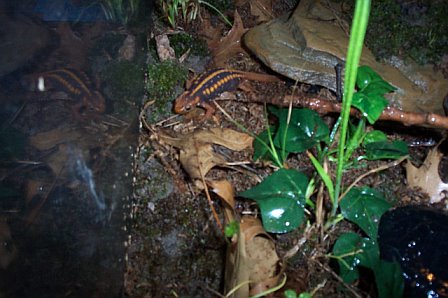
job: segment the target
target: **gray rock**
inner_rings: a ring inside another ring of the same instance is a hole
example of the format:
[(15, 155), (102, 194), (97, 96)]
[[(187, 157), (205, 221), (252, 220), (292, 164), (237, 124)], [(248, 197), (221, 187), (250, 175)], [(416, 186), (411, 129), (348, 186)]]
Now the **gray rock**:
[[(253, 28), (247, 32), (244, 38), (245, 45), (264, 63), (277, 72), (294, 80), (314, 85), (319, 85), (335, 91), (336, 79), (334, 67), (345, 60), (349, 38), (337, 23), (331, 22), (331, 12), (317, 1), (300, 1), (300, 4), (291, 16), (285, 16)], [(420, 66), (412, 64), (405, 64), (396, 58), (392, 59), (392, 65), (378, 63), (372, 53), (365, 46), (360, 64), (370, 66), (387, 81), (396, 87), (397, 91), (388, 95), (390, 105), (411, 112), (432, 112), (443, 114), (442, 103), (444, 97), (448, 92), (448, 80), (444, 79), (441, 73), (434, 73), (431, 66)]]

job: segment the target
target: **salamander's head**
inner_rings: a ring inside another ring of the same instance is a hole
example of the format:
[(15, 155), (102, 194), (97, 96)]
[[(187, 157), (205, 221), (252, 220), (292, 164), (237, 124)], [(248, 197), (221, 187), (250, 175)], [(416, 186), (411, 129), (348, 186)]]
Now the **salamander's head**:
[(175, 113), (180, 114), (184, 114), (188, 112), (195, 106), (199, 103), (200, 99), (199, 96), (194, 97), (192, 98), (189, 93), (190, 92), (186, 91), (177, 98), (174, 104), (174, 109)]
[(89, 100), (88, 104), (90, 109), (94, 112), (99, 113), (101, 114), (105, 112), (106, 108), (106, 103), (105, 99), (102, 94), (98, 91), (94, 91), (89, 99)]

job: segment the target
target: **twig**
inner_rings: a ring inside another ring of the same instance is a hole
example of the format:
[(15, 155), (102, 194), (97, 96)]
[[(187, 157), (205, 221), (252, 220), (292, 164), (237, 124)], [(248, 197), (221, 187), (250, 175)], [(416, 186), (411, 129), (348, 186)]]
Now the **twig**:
[(339, 200), (340, 202), (344, 196), (360, 181), (367, 176), (378, 172), (392, 167), (396, 166), (405, 160), (409, 158), (409, 157), (410, 156), (406, 155), (397, 160), (395, 160), (389, 163), (382, 165), (363, 174), (356, 179), (355, 180), (344, 192), (340, 197)]
[[(421, 113), (407, 112), (391, 107), (387, 107), (382, 113), (378, 120), (399, 122), (407, 126), (413, 125), (420, 126), (437, 128), (448, 129), (448, 117), (447, 117), (433, 113)], [(339, 113), (341, 110), (341, 104), (337, 102), (333, 102), (325, 99), (317, 98), (309, 98), (298, 95), (288, 95), (283, 98), (276, 97), (253, 98), (249, 101), (271, 104), (287, 108), (292, 100), (294, 107), (305, 107), (314, 110), (320, 114)], [(363, 113), (353, 107), (350, 112), (351, 115), (356, 117), (361, 118)]]

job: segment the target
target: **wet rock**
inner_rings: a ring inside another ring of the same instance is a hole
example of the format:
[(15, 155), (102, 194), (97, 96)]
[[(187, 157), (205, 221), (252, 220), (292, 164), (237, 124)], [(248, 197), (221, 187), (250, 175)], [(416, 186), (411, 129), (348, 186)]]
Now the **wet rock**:
[(403, 297), (446, 297), (448, 293), (448, 253), (446, 248), (448, 247), (448, 215), (433, 209), (411, 206), (390, 210), (382, 216), (379, 227), (378, 240), (382, 259), (389, 261), (397, 261), (401, 266), (405, 282), (405, 289)]
[(49, 45), (51, 37), (49, 30), (33, 21), (26, 16), (18, 14), (11, 17), (5, 14), (0, 14), (1, 45), (0, 66), (0, 77), (16, 70), (22, 67), (45, 48)]
[[(334, 67), (345, 59), (349, 38), (337, 23), (333, 22), (334, 16), (331, 11), (324, 7), (317, 1), (301, 1), (296, 10), (289, 16), (282, 17), (249, 30), (244, 39), (246, 46), (264, 63), (276, 71), (294, 80), (335, 90), (336, 75)], [(388, 96), (392, 106), (411, 112), (432, 112), (443, 114), (443, 99), (448, 91), (448, 80), (444, 79), (442, 73), (434, 73), (431, 66), (420, 66), (404, 63), (397, 58), (391, 58), (392, 65), (378, 63), (372, 53), (365, 46), (361, 60), (361, 65), (369, 65), (387, 81), (399, 89)]]

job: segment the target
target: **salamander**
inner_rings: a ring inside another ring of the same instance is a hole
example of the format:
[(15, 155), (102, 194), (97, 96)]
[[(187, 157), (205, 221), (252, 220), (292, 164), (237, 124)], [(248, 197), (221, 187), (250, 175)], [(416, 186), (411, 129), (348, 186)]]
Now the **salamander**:
[(185, 91), (175, 100), (174, 107), (174, 111), (179, 114), (183, 114), (187, 112), (194, 106), (199, 106), (205, 109), (206, 111), (204, 118), (210, 118), (216, 110), (211, 101), (218, 97), (221, 93), (235, 91), (238, 87), (242, 80), (246, 79), (267, 82), (281, 81), (277, 77), (269, 75), (222, 68), (210, 70), (197, 77), (193, 82), (190, 88)]
[(105, 100), (101, 93), (94, 88), (86, 74), (76, 69), (63, 68), (45, 72), (28, 75), (22, 78), (22, 84), (30, 91), (50, 92), (57, 95), (62, 92), (64, 96), (59, 96), (63, 98), (54, 98), (55, 96), (49, 97), (52, 99), (69, 99), (75, 103), (72, 107), (74, 114), (78, 117), (83, 113), (104, 113), (106, 106)]

